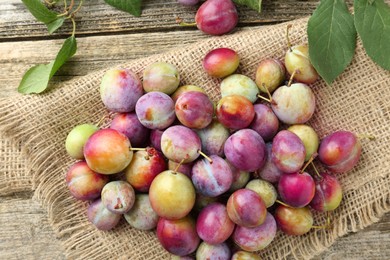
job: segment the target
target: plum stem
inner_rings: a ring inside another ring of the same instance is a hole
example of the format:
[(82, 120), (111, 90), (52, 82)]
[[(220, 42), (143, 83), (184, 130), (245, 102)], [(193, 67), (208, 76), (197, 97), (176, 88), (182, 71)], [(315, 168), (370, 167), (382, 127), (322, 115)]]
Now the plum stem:
[(188, 23), (184, 22), (182, 18), (178, 17), (176, 19), (176, 23), (180, 25), (181, 26), (191, 26), (189, 27), (194, 26), (196, 26), (196, 23), (195, 22), (191, 23)]
[(288, 24), (290, 25), (287, 25), (286, 36), (288, 49), (291, 51), (292, 51), (291, 44), (289, 37), (289, 31), (291, 27), (292, 29), (292, 24)]
[(293, 207), (279, 200), (276, 200), (276, 202), (286, 207), (291, 208)]
[(130, 147), (129, 150), (134, 151), (145, 151), (148, 149), (144, 148), (136, 148)]
[(180, 162), (176, 167), (174, 171), (176, 174), (179, 168), (183, 163), (186, 158), (183, 158)]
[(213, 160), (208, 156), (200, 150), (198, 150), (198, 153), (201, 155), (210, 162), (211, 165), (213, 162)]
[(370, 140), (375, 140), (376, 138), (375, 136), (367, 134), (358, 134), (357, 137), (358, 139), (362, 139), (366, 138)]
[(300, 173), (301, 175), (304, 171), (308, 166), (308, 165), (312, 163), (314, 159), (318, 156), (318, 153), (316, 152), (314, 152), (304, 166), (300, 171)]
[(259, 96), (257, 97), (269, 103), (272, 103), (272, 100), (262, 96), (260, 94), (256, 95)]
[(323, 178), (318, 171), (314, 163), (312, 161), (311, 164), (313, 167), (316, 174), (321, 181)]
[(299, 74), (301, 72), (298, 70), (294, 70), (290, 77), (289, 81), (287, 85), (289, 88), (291, 86), (293, 79), (295, 75), (295, 74)]

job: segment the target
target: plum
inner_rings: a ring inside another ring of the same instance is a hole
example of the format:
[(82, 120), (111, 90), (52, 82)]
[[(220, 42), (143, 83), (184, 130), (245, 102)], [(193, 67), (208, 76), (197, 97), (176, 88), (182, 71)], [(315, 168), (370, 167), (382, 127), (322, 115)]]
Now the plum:
[(176, 125), (177, 126), (172, 126), (165, 130), (161, 137), (161, 148), (163, 153), (168, 159), (178, 163), (189, 163), (195, 160), (199, 157), (199, 152), (201, 148), (201, 143), (200, 139), (196, 133), (192, 130), (184, 126)]
[(175, 172), (170, 170), (166, 170), (155, 177), (149, 189), (149, 196), (152, 208), (159, 216), (168, 219), (179, 219), (185, 217), (190, 212), (194, 205), (196, 196), (194, 187), (190, 179), (182, 173)]
[(299, 45), (290, 47), (286, 53), (285, 58), (285, 65), (287, 70), (290, 75), (294, 74), (294, 79), (299, 82), (307, 84), (312, 84), (317, 80), (319, 76), (318, 74), (312, 65), (309, 58), (309, 52), (308, 45)]
[(316, 104), (315, 96), (313, 92), (310, 87), (304, 84), (300, 83), (296, 83), (289, 86), (283, 86), (276, 89), (272, 96), (271, 108), (281, 122), (288, 124), (302, 124), (307, 122), (311, 118), (314, 113)]
[(132, 160), (129, 165), (125, 170), (126, 180), (138, 191), (145, 192), (149, 191), (149, 188), (154, 178), (160, 173), (167, 170), (167, 164), (161, 152), (157, 151), (155, 148), (149, 147), (142, 151), (138, 151), (134, 153)]
[(103, 188), (101, 194), (101, 199), (106, 208), (112, 212), (118, 214), (122, 214), (127, 212), (133, 207), (135, 199), (135, 193), (133, 188), (127, 181), (113, 181), (106, 184)]
[(67, 152), (72, 158), (77, 159), (83, 159), (84, 157), (84, 146), (90, 136), (94, 133), (100, 129), (96, 126), (91, 124), (83, 124), (75, 127), (68, 133), (65, 143), (65, 147)]
[(204, 208), (209, 205), (215, 202), (218, 202), (219, 197), (211, 197), (205, 196), (199, 193), (197, 193), (194, 207), (195, 211), (199, 212)]
[(155, 228), (157, 224), (159, 218), (157, 214), (153, 210), (151, 206), (148, 194), (137, 194), (135, 197), (135, 201), (133, 207), (128, 212), (124, 214), (124, 217), (131, 227), (141, 230), (151, 230)]
[(197, 131), (199, 138), (200, 136), (202, 146), (202, 150), (205, 154), (223, 156), (224, 154), (223, 147), (224, 149), (224, 144), (227, 139), (230, 135), (229, 130), (215, 119), (205, 128), (201, 129)]
[(159, 151), (161, 151), (161, 137), (164, 131), (162, 130), (156, 129), (152, 129), (150, 133), (150, 142), (153, 147)]
[(257, 85), (261, 92), (267, 93), (271, 93), (278, 87), (282, 85), (285, 79), (286, 75), (286, 69), (284, 65), (280, 60), (272, 58), (268, 58), (261, 61), (257, 68), (255, 77), (255, 81)]
[(250, 173), (246, 171), (242, 171), (236, 168), (229, 162), (228, 162), (233, 174), (233, 180), (232, 184), (229, 189), (229, 192), (233, 192), (244, 187), (248, 182), (250, 178)]
[(261, 260), (260, 256), (254, 253), (243, 251), (240, 250), (240, 251), (235, 252), (232, 256), (231, 260)]
[(207, 95), (201, 92), (195, 91), (187, 91), (189, 92), (182, 93), (176, 102), (175, 106), (175, 110), (176, 116), (181, 123), (185, 126), (191, 128), (200, 129), (204, 128), (210, 124), (213, 118), (214, 108), (213, 104)]
[(191, 178), (192, 176), (192, 172), (193, 162), (185, 164), (181, 163), (177, 163), (173, 161), (169, 160), (168, 163), (168, 169), (174, 171), (179, 172), (184, 174), (188, 177)]
[(170, 260), (194, 260), (194, 258), (190, 256), (183, 256), (171, 255), (171, 256)]
[(240, 58), (237, 53), (233, 50), (229, 48), (217, 48), (208, 52), (205, 56), (202, 62), (203, 67), (207, 74), (214, 77), (222, 78), (230, 75), (235, 72), (239, 65)]
[(235, 130), (242, 129), (248, 127), (252, 121), (255, 115), (253, 104), (246, 98), (240, 95), (231, 95), (223, 97), (218, 103), (216, 111), (216, 115), (220, 123), (221, 123), (228, 128)]
[(115, 112), (125, 113), (134, 111), (135, 106), (137, 101), (143, 94), (143, 90), (141, 81), (137, 75), (133, 72), (127, 69), (110, 69), (104, 73), (100, 86), (100, 92), (101, 98), (104, 104), (108, 110)]
[(271, 214), (267, 212), (265, 220), (262, 225), (252, 228), (237, 226), (232, 236), (234, 241), (241, 249), (252, 252), (264, 249), (272, 242), (276, 235), (277, 227), (276, 222), (274, 218)]
[(278, 191), (280, 196), (282, 200), (290, 206), (297, 208), (302, 208), (309, 204), (313, 198), (315, 194), (315, 184), (313, 179), (310, 174), (304, 172), (302, 173), (300, 172), (289, 174), (283, 174), (280, 179), (278, 185)]
[(239, 95), (243, 96), (253, 103), (257, 100), (257, 97), (259, 93), (259, 90), (256, 84), (253, 80), (246, 76), (241, 74), (234, 74), (229, 76), (222, 80), (220, 87), (222, 97), (225, 97), (231, 95)]
[(176, 255), (180, 256), (184, 256), (193, 253), (197, 248), (200, 242), (200, 240), (197, 234), (194, 220), (188, 216), (180, 219), (174, 220), (169, 220), (164, 218), (160, 218), (157, 225), (157, 237), (162, 246), (169, 252)]
[(253, 179), (244, 188), (249, 189), (254, 191), (261, 197), (264, 202), (266, 207), (268, 208), (270, 207), (276, 202), (278, 194), (275, 188), (271, 183), (264, 180), (258, 179)]
[(240, 170), (251, 172), (259, 169), (265, 164), (266, 158), (266, 153), (265, 144), (263, 140), (259, 134), (253, 130), (249, 129), (243, 129), (236, 132), (229, 137), (226, 141), (224, 147), (224, 152), (227, 159), (234, 167)]
[(129, 139), (124, 135), (116, 130), (112, 129), (103, 129), (95, 132), (87, 141), (84, 147), (84, 155), (87, 163), (90, 168), (94, 171), (103, 174), (114, 174), (119, 172), (125, 169), (129, 164), (134, 153), (130, 150), (131, 146)]
[(175, 120), (175, 106), (173, 101), (168, 95), (161, 92), (149, 92), (141, 97), (136, 104), (135, 108), (137, 116), (142, 125), (150, 129), (157, 129), (162, 130), (170, 126)]
[(314, 197), (310, 203), (311, 208), (321, 212), (331, 211), (335, 209), (340, 205), (342, 198), (342, 188), (337, 178), (325, 172), (320, 174), (320, 178), (315, 179), (315, 193)]
[(274, 216), (277, 223), (280, 229), (285, 233), (289, 235), (302, 235), (310, 231), (313, 225), (314, 220), (311, 212), (308, 207), (300, 208), (295, 208), (289, 207), (282, 205), (280, 205), (276, 208)]
[(222, 243), (228, 239), (233, 232), (235, 225), (230, 219), (228, 215), (227, 210), (224, 204), (215, 202), (208, 205), (201, 210), (197, 219), (196, 228), (198, 234), (201, 239), (209, 244), (216, 245)]
[(321, 141), (318, 153), (320, 161), (333, 173), (341, 173), (349, 171), (358, 163), (361, 153), (362, 147), (359, 138), (353, 133), (349, 131), (337, 131), (327, 136)]
[(138, 119), (137, 115), (133, 112), (131, 113), (120, 113), (116, 114), (111, 123), (110, 128), (118, 131), (122, 133), (128, 137), (132, 146), (135, 147), (140, 147), (144, 145), (148, 139), (150, 130), (142, 125)]
[(233, 30), (236, 26), (238, 22), (238, 13), (236, 8), (234, 4), (231, 0), (207, 0), (200, 6), (196, 14), (195, 19), (197, 27), (203, 32), (207, 34), (214, 35), (221, 35), (229, 32)]
[(226, 243), (224, 243), (213, 245), (209, 244), (206, 242), (202, 242), (199, 246), (196, 252), (196, 259), (199, 260), (209, 260), (213, 259), (218, 260), (230, 260), (231, 253), (229, 248)]
[(267, 181), (275, 184), (279, 181), (280, 177), (283, 173), (273, 162), (272, 159), (272, 143), (266, 143), (266, 151), (267, 155), (266, 157), (266, 161), (263, 167), (259, 169), (256, 173), (256, 175)]
[(272, 145), (272, 161), (276, 167), (285, 173), (293, 173), (299, 171), (303, 165), (306, 155), (305, 147), (300, 138), (295, 134), (291, 132), (286, 130), (282, 130), (274, 137)]
[(197, 91), (206, 94), (206, 92), (201, 88), (197, 86), (193, 85), (184, 85), (177, 88), (177, 89), (171, 96), (172, 100), (176, 103), (177, 100), (181, 95), (182, 94), (189, 91)]
[(169, 95), (175, 92), (178, 87), (180, 83), (180, 76), (177, 68), (173, 65), (166, 62), (158, 62), (151, 64), (146, 67), (143, 73), (143, 89), (147, 92), (152, 92), (156, 91), (165, 93), (165, 94)]
[(307, 161), (317, 152), (319, 145), (319, 138), (317, 134), (313, 128), (307, 125), (300, 124), (302, 125), (296, 125), (290, 126), (287, 130), (292, 132), (296, 134), (301, 140), (304, 145), (306, 152), (305, 162), (306, 161)]
[(97, 199), (88, 206), (87, 211), (87, 217), (88, 219), (97, 229), (105, 231), (106, 230), (110, 230), (114, 228), (119, 222), (121, 218), (121, 214), (116, 214), (108, 210), (100, 199)]
[(228, 200), (227, 205), (227, 212), (231, 220), (235, 223), (240, 226), (247, 227), (256, 227), (260, 225), (264, 222), (266, 218), (267, 210), (264, 202), (258, 194), (252, 190), (246, 189), (240, 189), (231, 194)]
[(90, 169), (85, 161), (81, 161), (73, 164), (69, 169), (66, 175), (66, 180), (67, 186), (72, 196), (79, 200), (83, 201), (96, 199), (96, 198), (100, 197), (100, 193), (104, 186), (108, 181), (108, 176), (99, 174), (95, 172)]
[(266, 105), (262, 104), (255, 104), (254, 107), (255, 116), (249, 127), (250, 128), (254, 130), (263, 138), (265, 142), (271, 141), (278, 131), (279, 125), (279, 121), (277, 117), (270, 107)]
[(213, 197), (219, 196), (229, 190), (233, 180), (232, 172), (227, 162), (222, 158), (216, 155), (211, 155), (209, 158), (213, 161), (211, 162), (206, 158), (204, 158), (195, 162), (192, 168), (192, 181), (197, 191), (198, 192), (206, 196)]

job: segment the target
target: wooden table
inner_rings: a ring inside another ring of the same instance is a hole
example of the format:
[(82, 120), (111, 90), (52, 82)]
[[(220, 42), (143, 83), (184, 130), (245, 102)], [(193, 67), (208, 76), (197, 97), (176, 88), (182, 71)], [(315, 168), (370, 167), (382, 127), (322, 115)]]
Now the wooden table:
[[(143, 17), (137, 18), (107, 6), (103, 0), (86, 1), (77, 18), (78, 53), (54, 76), (53, 83), (83, 76), (93, 71), (113, 65), (175, 48), (185, 48), (186, 45), (208, 37), (193, 27), (180, 27), (175, 22), (175, 18), (179, 16), (186, 21), (193, 21), (196, 7), (183, 7), (174, 0), (162, 0), (144, 1)], [(72, 27), (70, 22), (50, 37), (44, 25), (36, 21), (19, 0), (2, 0), (0, 6), (0, 96), (9, 98), (17, 94), (16, 89), (24, 72), (33, 65), (39, 63), (48, 63), (54, 58), (64, 39), (69, 36)], [(25, 190), (15, 193), (0, 194), (0, 259), (65, 259), (64, 252), (49, 225), (45, 210), (32, 197), (33, 193), (27, 180)], [(390, 259), (390, 212), (377, 223), (357, 233), (340, 238), (333, 246), (314, 259)], [(240, 23), (239, 30), (246, 30), (264, 25), (282, 22), (310, 15), (317, 5), (318, 1), (277, 0), (271, 1), (264, 0), (262, 15), (243, 7), (239, 8)], [(11, 216), (15, 220), (11, 223), (4, 223)]]

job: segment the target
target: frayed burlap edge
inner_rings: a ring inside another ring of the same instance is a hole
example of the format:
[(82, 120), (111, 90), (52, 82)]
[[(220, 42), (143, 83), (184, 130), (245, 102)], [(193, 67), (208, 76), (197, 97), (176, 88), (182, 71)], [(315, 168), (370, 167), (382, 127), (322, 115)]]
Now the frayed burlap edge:
[[(48, 100), (54, 101), (52, 95), (68, 95), (66, 91), (74, 91), (71, 96), (81, 95), (83, 102), (97, 104), (96, 97), (96, 80), (102, 77), (103, 70), (79, 79), (71, 81), (60, 86), (52, 92), (39, 96), (17, 97), (21, 100), (1, 100), (0, 131), (8, 138), (13, 141), (22, 143), (22, 152), (26, 159), (29, 174), (33, 177), (32, 181), (36, 199), (41, 202), (48, 212), (50, 222), (58, 238), (64, 244), (68, 258), (89, 259), (125, 258), (138, 259), (160, 259), (167, 258), (168, 254), (159, 246), (153, 232), (143, 232), (132, 230), (123, 220), (119, 227), (112, 232), (100, 232), (93, 228), (85, 219), (85, 203), (75, 202), (65, 190), (63, 176), (67, 169), (63, 165), (69, 165), (72, 161), (64, 158), (64, 152), (62, 146), (57, 142), (63, 142), (64, 136), (52, 137), (62, 131), (69, 130), (70, 125), (74, 125), (74, 121), (84, 122), (88, 119), (93, 122), (97, 122), (105, 112), (100, 104), (94, 114), (76, 115), (77, 119), (68, 124), (58, 126), (56, 121), (51, 126), (47, 119), (41, 121), (32, 117), (34, 109), (41, 111), (42, 104)], [(389, 190), (390, 182), (388, 168), (383, 168), (382, 172), (363, 181), (358, 185), (348, 183), (348, 178), (341, 176), (342, 184), (346, 183), (351, 187), (345, 192), (343, 204), (334, 214), (342, 214), (342, 218), (335, 218), (332, 229), (327, 231), (321, 230), (312, 232), (299, 238), (285, 236), (279, 232), (274, 244), (259, 253), (265, 257), (276, 259), (286, 258), (290, 256), (297, 258), (309, 258), (320, 253), (331, 245), (339, 237), (351, 232), (357, 231), (379, 220), (382, 215), (390, 210), (390, 194)], [(181, 59), (194, 56), (199, 57), (198, 49), (212, 48), (229, 45), (245, 53), (244, 48), (254, 51), (245, 38), (259, 38), (261, 34), (278, 32), (275, 36), (280, 37), (285, 28), (285, 24), (275, 26), (262, 28), (247, 32), (239, 32), (233, 35), (208, 39), (198, 44), (187, 47), (182, 51), (175, 51), (132, 62), (122, 66), (131, 68), (139, 74), (144, 66), (154, 61), (161, 60)], [(274, 41), (271, 46), (264, 46), (264, 53), (273, 56), (281, 57), (284, 45), (283, 41), (279, 43)], [(307, 40), (304, 33), (307, 20), (303, 19), (293, 22), (299, 36), (292, 40), (296, 42), (301, 42)], [(259, 60), (247, 59), (243, 55), (242, 63), (247, 64), (240, 68), (242, 73), (253, 76), (253, 68)], [(219, 94), (217, 88), (212, 88), (207, 84), (217, 84), (217, 80), (208, 78), (202, 81), (208, 93), (216, 100)], [(320, 222), (325, 220), (325, 216), (320, 214), (316, 216), (316, 221)], [(319, 83), (312, 88), (317, 91), (324, 84)], [(122, 248), (122, 240), (131, 243), (126, 247)], [(57, 109), (52, 116), (61, 115), (61, 111)], [(343, 122), (336, 122), (334, 128), (340, 127)], [(95, 83), (87, 83), (88, 79), (94, 79)], [(191, 82), (190, 77), (183, 82)], [(325, 129), (319, 135), (324, 136)], [(362, 206), (362, 202), (371, 202)], [(269, 40), (266, 35), (264, 42)], [(193, 79), (198, 75), (194, 72)], [(363, 156), (362, 160), (370, 158)], [(317, 117), (314, 122), (320, 121)], [(388, 159), (383, 156), (383, 161)], [(80, 90), (74, 90), (81, 86)], [(37, 118), (43, 115), (37, 114)]]

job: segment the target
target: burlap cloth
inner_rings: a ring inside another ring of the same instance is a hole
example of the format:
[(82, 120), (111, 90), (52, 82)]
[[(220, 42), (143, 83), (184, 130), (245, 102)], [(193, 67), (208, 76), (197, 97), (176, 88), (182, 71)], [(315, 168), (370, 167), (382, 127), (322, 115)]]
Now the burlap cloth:
[[(77, 201), (70, 196), (65, 184), (64, 176), (69, 166), (74, 161), (65, 153), (64, 142), (67, 134), (75, 125), (88, 122), (95, 123), (106, 113), (99, 95), (99, 84), (104, 71), (95, 72), (79, 79), (69, 81), (42, 95), (17, 96), (0, 101), (0, 150), (2, 154), (0, 158), (0, 194), (29, 189), (35, 190), (35, 199), (39, 200), (47, 210), (50, 223), (70, 259), (167, 259), (169, 255), (158, 243), (155, 232), (145, 232), (134, 230), (124, 221), (112, 231), (104, 232), (98, 231), (87, 221), (85, 212), (86, 203)], [(367, 56), (359, 40), (352, 65), (330, 87), (320, 80), (312, 86), (317, 99), (316, 113), (309, 123), (315, 128), (321, 137), (340, 129), (377, 136), (375, 141), (362, 140), (363, 150), (360, 162), (356, 168), (340, 177), (344, 193), (343, 202), (333, 215), (333, 227), (329, 230), (313, 230), (306, 235), (299, 237), (286, 236), (280, 232), (270, 246), (258, 253), (266, 259), (279, 259), (288, 257), (307, 258), (316, 255), (331, 245), (337, 238), (350, 232), (359, 230), (379, 220), (382, 215), (390, 210), (390, 179), (389, 175), (390, 157), (390, 72), (377, 67)], [(141, 76), (144, 67), (152, 62), (163, 61), (172, 63), (181, 71), (181, 84), (193, 84), (203, 87), (214, 101), (219, 98), (219, 80), (207, 76), (202, 69), (201, 60), (208, 51), (217, 47), (229, 47), (236, 50), (241, 57), (240, 72), (254, 78), (255, 69), (261, 59), (268, 57), (283, 57), (286, 50), (285, 32), (287, 24), (280, 24), (220, 37), (211, 37), (198, 43), (166, 53), (132, 61), (118, 67), (128, 67)], [(307, 19), (292, 21), (291, 40), (294, 45), (307, 42), (306, 29)], [(324, 214), (315, 214), (315, 223), (320, 226), (325, 220)]]

